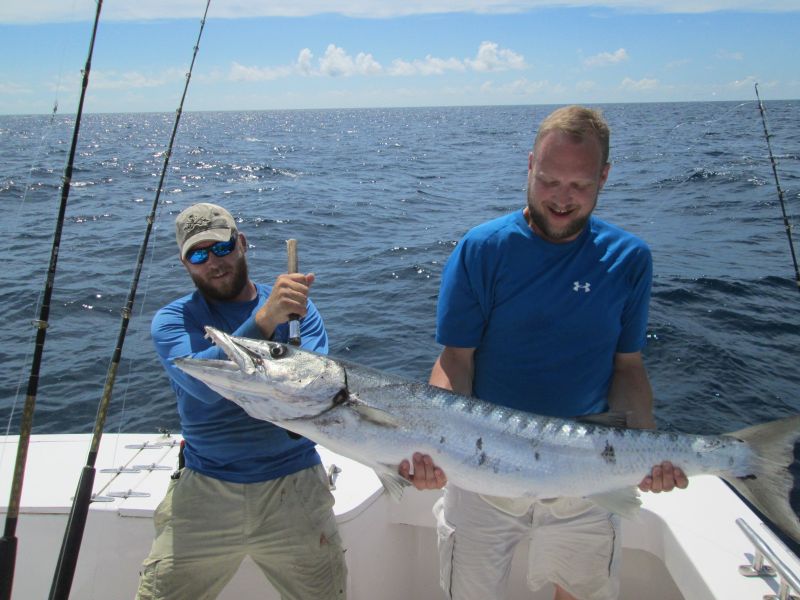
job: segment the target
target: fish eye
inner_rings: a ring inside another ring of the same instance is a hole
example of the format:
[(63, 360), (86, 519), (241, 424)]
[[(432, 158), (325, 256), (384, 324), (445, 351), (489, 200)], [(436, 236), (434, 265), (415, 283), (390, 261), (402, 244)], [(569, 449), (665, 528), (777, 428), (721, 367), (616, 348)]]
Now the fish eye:
[(283, 357), (286, 353), (286, 348), (280, 345), (276, 345), (271, 347), (269, 351), (271, 357), (276, 359)]

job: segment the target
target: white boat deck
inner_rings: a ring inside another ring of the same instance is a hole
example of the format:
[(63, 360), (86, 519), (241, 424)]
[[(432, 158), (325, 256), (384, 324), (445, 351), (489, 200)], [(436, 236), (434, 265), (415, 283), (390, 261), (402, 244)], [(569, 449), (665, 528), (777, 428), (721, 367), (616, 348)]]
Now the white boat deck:
[[(796, 573), (800, 573), (799, 561), (761, 525), (759, 520), (717, 477), (694, 477), (688, 490), (667, 494), (644, 494), (640, 520), (623, 523), (623, 566), (622, 599), (756, 600), (779, 591), (776, 579), (748, 579), (738, 574), (738, 566), (751, 561), (754, 550), (734, 521), (743, 517)], [(335, 464), (342, 469), (336, 482), (335, 509), (347, 551), (350, 600), (440, 600), (434, 522), (430, 509), (439, 493), (409, 491), (399, 505), (389, 500), (372, 470), (320, 447), (325, 466)], [(139, 565), (152, 544), (152, 513), (163, 496), (177, 461), (179, 438), (165, 438), (158, 435), (104, 435), (96, 465), (95, 494), (112, 497), (112, 501), (92, 503), (71, 596), (77, 599), (131, 599), (135, 594)], [(13, 599), (25, 600), (47, 596), (70, 505), (90, 444), (90, 435), (38, 435), (31, 438), (17, 532), (18, 544)], [(222, 595), (222, 599), (278, 598), (253, 563), (247, 560)], [(18, 438), (12, 435), (0, 444), (0, 512), (5, 520)], [(512, 573), (511, 598), (539, 600), (552, 597), (549, 589), (533, 595), (524, 585), (525, 548), (518, 550)]]

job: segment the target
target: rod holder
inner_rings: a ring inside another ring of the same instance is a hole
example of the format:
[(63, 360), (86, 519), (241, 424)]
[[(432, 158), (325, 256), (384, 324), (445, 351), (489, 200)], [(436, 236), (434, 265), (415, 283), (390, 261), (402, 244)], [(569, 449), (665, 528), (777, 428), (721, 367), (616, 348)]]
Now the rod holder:
[(754, 554), (752, 564), (739, 566), (739, 574), (748, 577), (773, 577), (778, 576), (780, 581), (778, 594), (768, 594), (763, 596), (763, 600), (800, 600), (800, 581), (794, 573), (784, 562), (780, 560), (764, 539), (755, 532), (743, 518), (737, 518), (736, 523), (754, 546)]

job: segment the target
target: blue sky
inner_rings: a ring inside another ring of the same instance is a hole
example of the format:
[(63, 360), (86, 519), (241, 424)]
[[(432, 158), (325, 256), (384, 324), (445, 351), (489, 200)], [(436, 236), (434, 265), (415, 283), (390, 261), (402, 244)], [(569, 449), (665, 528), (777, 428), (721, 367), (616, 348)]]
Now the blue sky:
[[(800, 99), (800, 3), (796, 0), (379, 0), (213, 0), (184, 110), (232, 110), (341, 107), (583, 103), (754, 99), (753, 83), (758, 82), (763, 99)], [(105, 0), (98, 29), (85, 112), (174, 111), (180, 98), (206, 0)], [(0, 7), (0, 114), (49, 113), (58, 100), (60, 113), (75, 110), (96, 6), (92, 0), (7, 0)]]

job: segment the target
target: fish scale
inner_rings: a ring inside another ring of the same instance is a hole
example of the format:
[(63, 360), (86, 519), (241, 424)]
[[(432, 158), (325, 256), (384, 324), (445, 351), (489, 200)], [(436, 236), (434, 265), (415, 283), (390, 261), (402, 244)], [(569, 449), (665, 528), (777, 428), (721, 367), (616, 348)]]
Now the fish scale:
[[(432, 440), (446, 439), (447, 444), (415, 442), (433, 456), (451, 480), (470, 490), (498, 495), (547, 498), (566, 495), (583, 497), (637, 484), (653, 465), (662, 460), (670, 460), (684, 468), (688, 475), (704, 473), (726, 473), (732, 476), (746, 474), (753, 453), (744, 443), (733, 438), (697, 436), (679, 436), (658, 432), (607, 428), (551, 418), (520, 415), (510, 409), (497, 410), (488, 405), (455, 401), (446, 406), (447, 418), (436, 422), (437, 427), (431, 430)], [(413, 407), (420, 398), (408, 395), (404, 404), (399, 400), (385, 410), (402, 412), (406, 415), (404, 428), (398, 431), (379, 431), (381, 438), (403, 448), (398, 461), (409, 454), (409, 434), (423, 418)], [(347, 434), (343, 431), (323, 430), (325, 440)], [(358, 426), (363, 434), (371, 425), (362, 421)], [(481, 448), (476, 452), (477, 440), (481, 440)]]
[(409, 483), (398, 475), (398, 465), (416, 451), (430, 455), (454, 485), (492, 497), (543, 499), (559, 497), (586, 497), (611, 511), (628, 514), (634, 502), (634, 487), (658, 464), (669, 460), (689, 475), (714, 474), (726, 479), (789, 535), (800, 542), (800, 521), (791, 505), (791, 497), (800, 493), (795, 447), (800, 449), (800, 416), (794, 416), (719, 437), (610, 427), (591, 422), (542, 416), (500, 406), (342, 360), (269, 341), (234, 337), (209, 327), (206, 333), (228, 354), (229, 361), (178, 359), (176, 365), (259, 419), (267, 420), (374, 468), (390, 493), (397, 497)]

